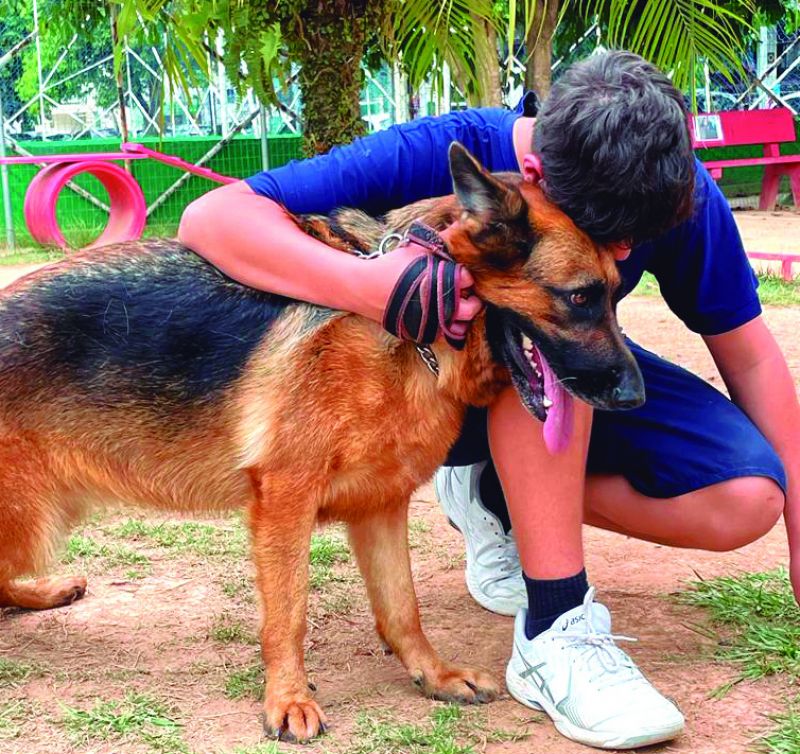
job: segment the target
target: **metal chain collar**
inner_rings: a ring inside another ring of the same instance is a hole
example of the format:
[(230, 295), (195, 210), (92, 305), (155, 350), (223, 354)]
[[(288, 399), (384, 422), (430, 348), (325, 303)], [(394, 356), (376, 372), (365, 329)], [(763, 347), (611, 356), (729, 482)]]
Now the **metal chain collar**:
[[(358, 257), (368, 260), (377, 258), (391, 251), (386, 247), (392, 242), (396, 242), (394, 248), (396, 248), (406, 241), (408, 235), (395, 232), (390, 232), (383, 237), (379, 243), (376, 251), (370, 252), (365, 252), (353, 247), (353, 251)], [(438, 378), (440, 371), (438, 360), (435, 353), (432, 348), (428, 345), (415, 344), (415, 347), (423, 362), (432, 374)]]

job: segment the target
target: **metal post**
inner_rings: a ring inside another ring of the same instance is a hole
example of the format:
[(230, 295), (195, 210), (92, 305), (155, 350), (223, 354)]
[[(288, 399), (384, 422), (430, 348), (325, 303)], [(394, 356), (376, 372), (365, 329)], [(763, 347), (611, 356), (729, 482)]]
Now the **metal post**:
[(268, 122), (264, 105), (259, 103), (259, 116), (260, 136), (261, 156), (262, 170), (266, 171), (269, 170), (269, 155), (268, 132)]
[(406, 80), (398, 63), (394, 63), (392, 69), (392, 82), (394, 113), (394, 124), (408, 122), (409, 113)]
[[(4, 218), (6, 230), (6, 240), (9, 250), (13, 252), (16, 247), (9, 183), (7, 165), (5, 164), (0, 164), (0, 186), (2, 189), (3, 198)], [(0, 158), (6, 157), (5, 122), (2, 101), (2, 89), (0, 86)]]
[(442, 66), (442, 86), (441, 99), (442, 103), (440, 112), (445, 113), (449, 113), (451, 109), (451, 73), (449, 65), (445, 62)]
[(707, 59), (704, 59), (704, 77), (705, 87), (706, 107), (705, 111), (709, 113), (714, 112), (713, 104), (711, 99), (710, 76), (709, 64)]
[(44, 114), (44, 91), (42, 62), (41, 51), (41, 35), (37, 33), (39, 28), (38, 15), (38, 5), (37, 0), (33, 0), (32, 8), (33, 12), (34, 30), (37, 32), (35, 41), (36, 47), (39, 93), (38, 97), (39, 101), (39, 118), (42, 138), (46, 140)]
[(228, 109), (227, 82), (223, 59), (223, 53), (224, 45), (222, 28), (218, 32), (216, 43), (217, 45), (217, 88), (219, 100), (221, 127), (221, 135), (224, 137), (228, 135), (229, 126), (228, 119)]

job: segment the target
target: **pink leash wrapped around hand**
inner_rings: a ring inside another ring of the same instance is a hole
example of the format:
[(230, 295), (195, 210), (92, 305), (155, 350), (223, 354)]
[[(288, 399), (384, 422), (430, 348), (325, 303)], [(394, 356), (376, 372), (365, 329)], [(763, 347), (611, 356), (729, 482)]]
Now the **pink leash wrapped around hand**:
[(451, 326), (461, 294), (461, 270), (463, 266), (455, 262), (450, 255), (443, 240), (433, 228), (419, 221), (414, 221), (399, 245), (416, 244), (425, 249), (428, 253), (411, 262), (399, 278), (388, 300), (382, 324), (387, 331), (399, 338), (421, 344), (432, 344), (441, 333), (450, 345), (458, 350), (463, 349), (466, 335), (454, 332)]

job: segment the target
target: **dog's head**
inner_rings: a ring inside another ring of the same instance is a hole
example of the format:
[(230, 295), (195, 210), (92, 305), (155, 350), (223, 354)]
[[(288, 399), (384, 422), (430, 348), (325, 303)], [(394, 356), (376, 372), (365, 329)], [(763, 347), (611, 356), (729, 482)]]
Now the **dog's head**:
[(627, 409), (644, 403), (644, 386), (639, 368), (624, 342), (615, 315), (621, 282), (612, 251), (596, 244), (544, 195), (541, 189), (515, 175), (493, 175), (484, 170), (462, 145), (453, 143), (449, 155), (455, 193), (462, 212), (450, 235), (450, 251), (474, 276), (476, 292), (486, 304), (486, 332), (494, 357), (505, 364), (526, 408), (543, 422), (564, 390), (598, 409)]

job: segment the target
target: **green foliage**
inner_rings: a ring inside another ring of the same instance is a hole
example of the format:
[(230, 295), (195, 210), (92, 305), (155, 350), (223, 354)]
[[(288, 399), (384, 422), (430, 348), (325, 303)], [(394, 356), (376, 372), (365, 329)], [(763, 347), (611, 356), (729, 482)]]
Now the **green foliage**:
[[(30, 0), (0, 0), (0, 54), (4, 53), (25, 38), (32, 28), (32, 13)], [(0, 93), (3, 103), (3, 109), (6, 115), (17, 111), (23, 103), (19, 96), (16, 85), (23, 71), (22, 53), (10, 60), (6, 66), (0, 69)]]
[[(63, 23), (59, 0), (40, 0), (38, 9), (40, 36), (39, 47), (44, 76), (59, 61), (55, 80), (65, 79), (76, 74), (86, 65), (111, 53), (111, 29), (108, 23), (96, 25), (91, 34), (79, 35), (68, 54), (59, 62), (74, 33), (70, 26)], [(100, 107), (108, 107), (117, 96), (113, 77), (101, 70), (90, 76), (76, 76), (58, 86), (57, 92), (49, 92), (50, 96), (61, 101), (68, 101), (93, 93)], [(37, 95), (39, 88), (37, 49), (35, 45), (29, 45), (22, 55), (22, 73), (15, 86), (21, 99), (26, 100), (32, 99)], [(38, 113), (38, 103), (31, 107), (31, 113)], [(26, 0), (26, 5), (31, 6), (31, 0)]]
[(609, 46), (629, 49), (640, 54), (671, 74), (675, 87), (686, 90), (696, 79), (696, 71), (702, 66), (701, 59), (707, 59), (711, 68), (730, 76), (733, 71), (742, 72), (740, 57), (745, 45), (745, 32), (750, 31), (754, 5), (752, 0), (641, 0), (634, 2), (623, 0), (568, 0), (564, 7), (564, 11), (573, 9), (585, 19), (598, 18), (605, 27)]
[(485, 62), (476, 56), (476, 37), (485, 33), (483, 24), (494, 26), (498, 32), (502, 31), (501, 8), (489, 0), (446, 0), (440, 3), (432, 3), (428, 0), (408, 0), (387, 4), (383, 19), (382, 45), (387, 58), (401, 62), (412, 87), (416, 88), (430, 77), (441, 91), (442, 85), (442, 63), (446, 62), (454, 71), (458, 72), (467, 92), (473, 91), (480, 94), (481, 87), (478, 66)]

